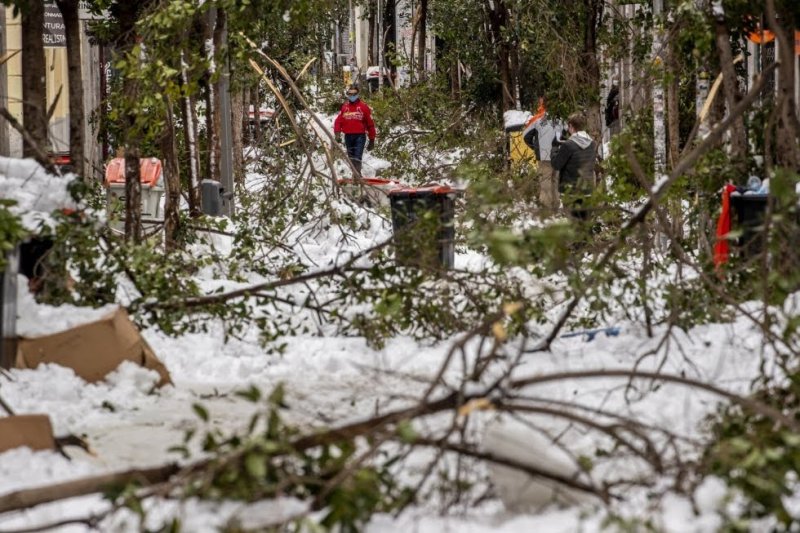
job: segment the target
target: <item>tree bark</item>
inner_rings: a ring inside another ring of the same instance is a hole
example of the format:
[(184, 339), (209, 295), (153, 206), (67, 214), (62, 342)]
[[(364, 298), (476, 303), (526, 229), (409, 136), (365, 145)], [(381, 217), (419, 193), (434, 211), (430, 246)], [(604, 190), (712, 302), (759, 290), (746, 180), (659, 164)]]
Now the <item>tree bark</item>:
[(27, 139), (23, 139), (23, 157), (31, 157), (38, 160), (37, 151), (48, 152), (48, 124), (47, 115), (45, 74), (46, 70), (42, 31), (44, 24), (44, 4), (40, 1), (32, 1), (24, 3), (21, 15), (22, 55), (23, 125), (30, 135), (30, 141), (38, 145), (38, 149), (32, 146)]
[[(735, 70), (729, 34), (724, 15), (715, 17), (715, 41), (719, 57), (721, 70), (723, 74), (723, 88), (728, 114), (740, 99), (738, 79)], [(747, 152), (747, 141), (743, 117), (739, 117), (733, 124), (730, 131), (730, 155), (734, 162), (744, 166)]]
[(794, 96), (795, 91), (794, 54), (794, 31), (791, 25), (785, 26), (778, 21), (792, 21), (791, 9), (784, 3), (782, 12), (776, 11), (775, 0), (766, 0), (768, 25), (775, 34), (778, 42), (778, 50), (780, 63), (777, 102), (779, 106), (777, 125), (775, 133), (776, 165), (796, 172), (800, 167), (800, 122), (798, 122), (796, 102)]
[(137, 142), (131, 142), (125, 149), (125, 174), (126, 178), (125, 187), (125, 238), (137, 243), (141, 242), (142, 233), (141, 216), (141, 192), (140, 169), (140, 151)]
[(261, 143), (262, 138), (261, 126), (260, 119), (260, 103), (261, 105), (259, 94), (258, 84), (255, 84), (251, 89), (251, 96), (250, 101), (253, 106), (254, 112), (253, 137), (255, 144)]
[(679, 73), (680, 66), (677, 57), (677, 52), (674, 46), (670, 44), (667, 51), (668, 55), (666, 64), (668, 69), (673, 75), (667, 85), (667, 123), (668, 145), (668, 168), (672, 168), (677, 162), (680, 154), (679, 111), (679, 82), (680, 78)]
[[(369, 64), (366, 66), (378, 64), (375, 50), (377, 49), (376, 44), (376, 37), (377, 33), (376, 28), (376, 14), (377, 8), (376, 4), (377, 0), (368, 0), (368, 52)], [(322, 65), (321, 61), (319, 65)]]
[[(127, 75), (123, 77), (122, 90), (124, 98), (125, 114), (123, 119), (123, 140), (125, 156), (126, 181), (125, 208), (125, 238), (137, 243), (141, 241), (142, 228), (141, 223), (141, 188), (139, 160), (141, 155), (139, 144), (141, 140), (137, 130), (137, 103), (139, 96), (139, 84), (133, 75)], [(121, 2), (112, 6), (112, 15), (118, 22), (118, 32), (116, 36), (116, 45), (120, 52), (130, 62), (137, 62), (141, 59), (133, 52), (136, 42), (136, 36), (135, 27), (140, 10), (143, 6), (138, 3)], [(130, 70), (136, 70), (129, 65)]]
[(210, 179), (220, 181), (219, 156), (220, 152), (219, 139), (220, 123), (217, 84), (214, 79), (217, 73), (216, 61), (217, 27), (217, 8), (210, 8), (207, 17), (204, 21), (204, 42), (206, 57), (209, 65), (207, 74), (206, 115), (207, 155), (206, 159), (207, 171), (205, 175)]
[(84, 92), (82, 79), (81, 42), (79, 10), (79, 0), (57, 0), (57, 5), (62, 15), (65, 28), (67, 50), (70, 127), (70, 154), (73, 170), (80, 177), (86, 178), (86, 165), (84, 141), (84, 111), (83, 100)]
[(180, 228), (180, 219), (179, 215), (181, 186), (177, 151), (175, 143), (174, 115), (172, 102), (168, 97), (166, 103), (167, 109), (165, 129), (162, 139), (162, 152), (164, 159), (164, 164), (163, 168), (166, 193), (165, 204), (164, 242), (167, 253), (178, 249), (178, 235)]
[(604, 0), (583, 0), (585, 17), (583, 50), (581, 54), (580, 63), (583, 69), (583, 82), (590, 97), (587, 106), (587, 131), (594, 139), (600, 139), (601, 127), (600, 80), (600, 66), (598, 60), (598, 53), (597, 44), (598, 32), (602, 19), (604, 4)]
[(427, 30), (428, 8), (428, 0), (420, 0), (418, 8), (418, 23), (419, 27), (418, 36), (418, 49), (417, 56), (419, 75), (419, 79), (421, 80), (426, 78), (426, 52)]
[(232, 93), (231, 107), (232, 121), (233, 126), (232, 131), (233, 169), (235, 183), (243, 184), (245, 177), (244, 148), (243, 135), (245, 126), (244, 115), (244, 90), (238, 89)]
[(509, 44), (502, 34), (508, 23), (508, 10), (504, 0), (485, 0), (484, 8), (488, 19), (489, 32), (492, 43), (495, 49), (497, 65), (501, 83), (502, 97), (502, 111), (513, 109), (515, 105), (515, 100), (513, 96), (514, 76), (510, 67), (510, 55)]
[[(201, 211), (199, 193), (199, 166), (200, 160), (197, 141), (197, 121), (195, 113), (195, 106), (194, 101), (191, 95), (187, 95), (182, 98), (182, 104), (181, 109), (184, 126), (183, 130), (187, 153), (189, 158), (188, 163), (189, 174), (188, 179), (188, 200), (190, 216), (194, 217), (199, 215)], [(181, 82), (184, 87), (188, 87), (189, 83), (188, 74), (188, 68), (185, 62), (183, 53), (181, 56)]]

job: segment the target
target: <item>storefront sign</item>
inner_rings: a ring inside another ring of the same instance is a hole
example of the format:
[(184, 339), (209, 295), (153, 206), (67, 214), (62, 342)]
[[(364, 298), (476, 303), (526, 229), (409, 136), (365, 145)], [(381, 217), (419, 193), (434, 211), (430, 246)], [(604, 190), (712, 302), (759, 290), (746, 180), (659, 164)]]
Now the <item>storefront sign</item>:
[(44, 8), (44, 16), (43, 39), (45, 47), (66, 47), (66, 32), (61, 13), (59, 9), (54, 2), (46, 2)]

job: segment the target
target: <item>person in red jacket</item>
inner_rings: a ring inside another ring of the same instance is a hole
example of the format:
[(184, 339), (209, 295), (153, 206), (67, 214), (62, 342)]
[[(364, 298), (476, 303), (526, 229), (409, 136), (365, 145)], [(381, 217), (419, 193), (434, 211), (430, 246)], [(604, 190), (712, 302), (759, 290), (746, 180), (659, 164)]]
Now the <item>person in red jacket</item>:
[[(364, 148), (371, 151), (374, 147), (374, 142), (376, 135), (376, 131), (371, 108), (359, 98), (359, 87), (355, 85), (350, 85), (347, 90), (347, 101), (342, 106), (339, 114), (336, 118), (334, 124), (334, 132), (338, 141), (342, 142), (341, 134), (344, 133), (344, 142), (348, 156), (354, 167), (360, 175)], [(370, 141), (367, 145), (367, 136)]]

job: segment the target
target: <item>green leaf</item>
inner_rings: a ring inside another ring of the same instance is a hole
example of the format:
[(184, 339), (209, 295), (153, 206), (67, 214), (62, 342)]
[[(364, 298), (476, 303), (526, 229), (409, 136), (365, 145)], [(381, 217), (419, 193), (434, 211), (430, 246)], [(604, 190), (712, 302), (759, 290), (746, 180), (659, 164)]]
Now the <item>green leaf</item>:
[(280, 382), (270, 394), (268, 398), (268, 402), (273, 405), (284, 408), (288, 407), (285, 402), (285, 385)]
[(401, 420), (397, 425), (396, 431), (401, 440), (407, 443), (411, 443), (415, 442), (418, 436), (410, 420)]
[(249, 389), (243, 391), (239, 391), (235, 392), (235, 395), (242, 398), (254, 403), (258, 402), (262, 396), (261, 390), (252, 384)]
[(206, 408), (200, 404), (193, 404), (192, 408), (199, 418), (206, 422), (210, 421), (209, 420), (209, 414)]
[(266, 477), (267, 471), (267, 465), (266, 458), (260, 454), (250, 453), (245, 457), (245, 461), (244, 463), (245, 469), (250, 476), (257, 479), (262, 479)]

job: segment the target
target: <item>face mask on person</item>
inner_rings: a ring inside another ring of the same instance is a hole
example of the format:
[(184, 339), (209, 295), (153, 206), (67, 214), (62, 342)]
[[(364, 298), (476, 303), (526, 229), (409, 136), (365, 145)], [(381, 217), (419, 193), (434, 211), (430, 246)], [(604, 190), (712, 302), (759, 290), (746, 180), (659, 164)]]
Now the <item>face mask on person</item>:
[(359, 97), (358, 94), (348, 94), (347, 97), (350, 102), (353, 103), (357, 101)]

